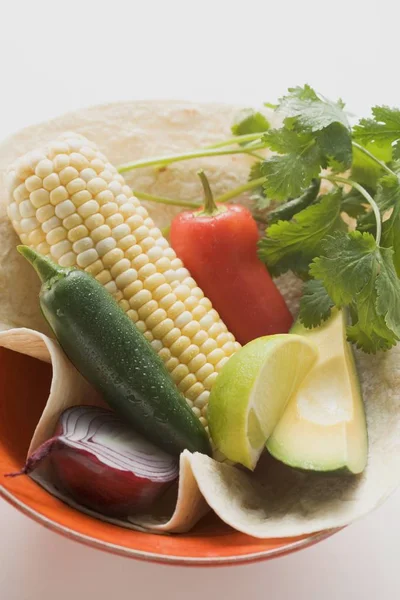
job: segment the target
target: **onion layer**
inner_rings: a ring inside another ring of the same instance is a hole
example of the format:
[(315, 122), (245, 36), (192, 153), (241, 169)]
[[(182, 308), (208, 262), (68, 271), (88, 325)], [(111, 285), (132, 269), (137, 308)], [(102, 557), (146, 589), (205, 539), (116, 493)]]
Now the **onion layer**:
[(89, 406), (71, 407), (61, 414), (54, 437), (47, 441), (29, 457), (23, 469), (12, 476), (27, 474), (34, 470), (46, 459), (50, 461), (51, 472), (55, 485), (72, 497), (79, 503), (105, 515), (114, 516), (127, 516), (148, 509), (154, 502), (178, 477), (179, 467), (177, 460), (147, 441), (128, 426), (114, 413), (106, 409)]

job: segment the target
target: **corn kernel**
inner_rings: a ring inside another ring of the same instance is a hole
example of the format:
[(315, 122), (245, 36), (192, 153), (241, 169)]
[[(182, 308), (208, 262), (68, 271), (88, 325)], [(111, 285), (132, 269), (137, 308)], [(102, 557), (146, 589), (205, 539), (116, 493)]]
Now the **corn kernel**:
[[(136, 248), (140, 248), (140, 246), (134, 246), (131, 250), (127, 251), (126, 256), (132, 260), (132, 266), (138, 270), (138, 271), (143, 268), (143, 267), (149, 263), (151, 266), (155, 266), (148, 262), (149, 261), (147, 256), (141, 252), (137, 254), (136, 254)], [(137, 256), (132, 256), (134, 252)]]
[(155, 245), (153, 246), (147, 250), (147, 255), (149, 259), (151, 262), (155, 262), (163, 257), (163, 253), (162, 249)]
[(200, 326), (198, 322), (192, 319), (190, 322), (183, 327), (181, 329), (182, 334), (185, 335), (191, 339), (195, 336), (198, 331), (200, 331)]
[(176, 368), (180, 363), (178, 358), (174, 357), (170, 357), (165, 363), (165, 365), (169, 372), (170, 372)]
[[(111, 268), (111, 274), (114, 279), (116, 279), (118, 275), (122, 274), (130, 268), (130, 261), (122, 256), (121, 259), (115, 262), (114, 263)], [(119, 289), (121, 287), (117, 284)]]
[[(185, 391), (185, 397), (193, 401), (197, 399), (204, 389), (202, 384), (196, 380), (196, 383), (195, 383)], [(190, 370), (190, 366), (188, 365), (189, 370)]]
[[(180, 361), (183, 363), (187, 364), (194, 358), (199, 354), (199, 348), (195, 345), (194, 344), (190, 344), (180, 355)], [(187, 336), (183, 336), (184, 338)], [(186, 338), (189, 339), (191, 338)]]
[(89, 232), (87, 228), (83, 225), (79, 225), (69, 231), (68, 234), (68, 238), (71, 242), (75, 242), (89, 236)]
[(45, 236), (41, 229), (36, 229), (32, 231), (31, 231), (28, 238), (29, 242), (29, 245), (33, 246), (37, 246), (41, 243), (45, 241)]
[(127, 316), (135, 323), (137, 323), (139, 321), (139, 317), (137, 311), (131, 309), (127, 311)]
[(110, 272), (107, 270), (105, 269), (96, 275), (96, 280), (104, 286), (109, 282), (112, 280)]
[(37, 209), (36, 213), (36, 217), (39, 222), (39, 223), (43, 223), (48, 220), (55, 215), (55, 211), (54, 207), (50, 204), (47, 204)]
[(180, 338), (181, 334), (180, 330), (178, 328), (174, 327), (162, 338), (163, 345), (167, 347), (171, 346), (174, 343)]
[[(138, 276), (137, 272), (135, 269), (129, 268), (123, 272), (121, 272), (121, 274), (116, 276), (116, 283), (118, 288), (123, 290), (125, 288), (131, 283), (136, 281)], [(130, 265), (130, 261), (126, 261), (129, 263)]]
[[(25, 184), (24, 186), (28, 192), (32, 192), (36, 190), (41, 189), (42, 185), (42, 179), (36, 175), (32, 175), (25, 180)], [(18, 187), (17, 190), (19, 189)]]
[[(51, 191), (50, 194), (47, 191), (46, 194), (49, 194), (49, 199), (52, 204), (55, 205), (68, 199), (69, 195), (65, 187), (61, 186), (59, 186)], [(40, 190), (41, 192), (45, 192), (45, 190)]]
[(110, 202), (100, 207), (100, 211), (104, 218), (108, 218), (112, 215), (117, 213), (118, 211), (118, 205), (114, 202)]
[(94, 262), (85, 268), (85, 271), (95, 277), (95, 276), (103, 270), (103, 265), (102, 261), (99, 259)]
[(109, 237), (100, 241), (96, 244), (96, 249), (100, 257), (104, 255), (111, 250), (113, 250), (116, 246), (116, 242), (113, 237)]
[(73, 252), (68, 252), (62, 256), (58, 261), (59, 265), (63, 267), (71, 267), (76, 265), (76, 254)]
[(85, 219), (85, 224), (88, 229), (92, 231), (101, 226), (104, 224), (104, 217), (100, 214), (97, 213), (92, 215)]
[(139, 319), (136, 323), (137, 328), (143, 333), (146, 331), (146, 326), (144, 322), (140, 320)]
[(42, 224), (42, 229), (46, 234), (48, 233), (57, 227), (61, 226), (61, 221), (55, 216), (53, 216)]
[(123, 259), (124, 255), (124, 254), (122, 250), (118, 248), (114, 248), (108, 252), (102, 257), (103, 263), (107, 268), (111, 268), (114, 264)]
[(66, 186), (68, 193), (72, 195), (86, 189), (86, 183), (82, 178), (78, 177), (69, 182)]
[(157, 269), (157, 271), (163, 273), (168, 270), (170, 269), (170, 262), (168, 258), (166, 257), (165, 257), (158, 259), (155, 263), (155, 265)]
[(49, 203), (50, 199), (50, 195), (48, 191), (43, 189), (41, 189), (31, 192), (30, 196), (30, 200), (32, 204), (35, 208), (39, 208)]
[(71, 243), (66, 239), (65, 239), (53, 245), (51, 245), (50, 251), (53, 258), (57, 260), (72, 249)]
[(139, 318), (145, 321), (158, 307), (157, 302), (153, 301), (155, 300), (151, 300), (145, 304), (138, 309)]
[[(114, 239), (119, 240), (130, 234), (130, 227), (125, 224), (120, 224), (122, 225), (118, 225), (112, 229), (112, 234), (114, 238)], [(134, 244), (136, 243), (136, 239), (134, 237)], [(112, 227), (112, 224), (108, 226)]]
[(154, 351), (158, 353), (160, 352), (162, 348), (162, 344), (160, 340), (156, 339), (154, 339), (151, 343), (151, 345)]
[(93, 241), (90, 237), (84, 237), (74, 242), (72, 247), (74, 252), (78, 254), (94, 247)]
[(206, 356), (202, 353), (199, 353), (187, 363), (189, 368), (190, 372), (195, 372), (197, 371), (206, 364), (207, 360)]
[(42, 179), (52, 174), (54, 169), (54, 166), (52, 161), (48, 159), (42, 159), (37, 165), (35, 169), (35, 174)]
[(70, 230), (79, 225), (83, 222), (81, 217), (76, 213), (70, 215), (63, 219), (63, 225), (66, 229)]
[(109, 237), (111, 237), (111, 230), (107, 225), (103, 224), (91, 231), (91, 236), (94, 242), (97, 243), (100, 241)]
[[(154, 265), (153, 264), (148, 262), (148, 263), (140, 267), (139, 266), (138, 274), (140, 279), (144, 280), (148, 278), (156, 273), (156, 269)], [(132, 261), (132, 265), (136, 268), (138, 268), (139, 258), (141, 257), (138, 257)]]
[(196, 372), (196, 379), (202, 382), (213, 373), (214, 373), (214, 369), (212, 365), (208, 362), (197, 371)]
[(136, 280), (131, 283), (127, 286), (123, 288), (123, 292), (124, 296), (128, 299), (128, 301), (132, 298), (139, 292), (143, 289), (143, 285), (141, 281), (140, 280)]
[(179, 301), (176, 301), (173, 305), (168, 308), (167, 311), (168, 316), (174, 320), (176, 320), (178, 316), (182, 313), (183, 313), (185, 308), (183, 303)]
[(210, 390), (214, 384), (218, 376), (218, 373), (215, 371), (206, 378), (203, 381), (203, 385), (204, 385), (206, 389)]
[(144, 333), (144, 337), (150, 342), (154, 340), (152, 333), (150, 331), (146, 330)]
[(60, 226), (53, 229), (46, 235), (46, 239), (47, 243), (51, 246), (67, 238), (67, 234), (65, 229), (61, 226)]
[(19, 206), (19, 212), (21, 216), (21, 217), (25, 218), (34, 217), (36, 213), (35, 208), (32, 204), (30, 200), (26, 200), (22, 201)]
[(185, 377), (189, 374), (189, 371), (186, 365), (180, 364), (170, 373), (175, 383), (178, 383)]
[(191, 340), (185, 336), (180, 336), (170, 347), (170, 349), (171, 353), (175, 356), (179, 356), (190, 346), (191, 342)]
[(167, 335), (174, 327), (174, 323), (172, 319), (164, 318), (166, 319), (154, 327), (153, 332), (155, 336), (155, 337), (160, 339)]
[[(106, 218), (106, 223), (111, 229), (115, 228), (120, 225), (124, 224), (122, 215), (118, 213), (116, 213)], [(98, 197), (97, 195), (96, 200)]]
[(70, 165), (79, 171), (80, 171), (89, 166), (89, 162), (87, 158), (81, 153), (76, 152), (78, 153), (72, 152), (69, 157), (70, 161)]
[(86, 190), (82, 190), (71, 195), (71, 199), (77, 208), (83, 205), (87, 202), (91, 200), (92, 198), (91, 194)]
[(50, 255), (50, 246), (46, 243), (48, 242), (41, 242), (37, 247), (38, 254), (39, 253), (45, 256), (47, 256), (49, 253)]
[(54, 170), (58, 173), (62, 171), (64, 169), (69, 166), (69, 156), (66, 154), (57, 154), (53, 159)]
[(55, 211), (56, 215), (61, 219), (65, 219), (67, 217), (71, 215), (75, 212), (75, 207), (71, 200), (65, 200), (57, 205)]
[(196, 383), (196, 376), (192, 373), (189, 372), (184, 378), (180, 381), (179, 386), (180, 391), (185, 394), (188, 389)]
[(103, 191), (107, 190), (107, 182), (103, 179), (99, 177), (94, 177), (94, 178), (87, 181), (87, 190), (94, 196), (98, 194)]
[(79, 177), (79, 175), (78, 171), (74, 168), (70, 166), (68, 166), (60, 171), (59, 174), (60, 181), (63, 186), (67, 185), (70, 182), (74, 179)]
[(175, 325), (181, 329), (188, 324), (192, 322), (192, 316), (190, 312), (184, 310), (180, 315), (175, 318)]
[(129, 300), (130, 306), (136, 310), (137, 310), (152, 299), (150, 292), (147, 290), (142, 289)]
[(144, 319), (146, 320), (146, 325), (148, 329), (152, 330), (160, 323), (166, 320), (166, 312), (162, 309), (158, 308), (158, 304), (156, 303), (157, 307), (148, 318)]
[(77, 262), (78, 266), (84, 269), (96, 261), (99, 257), (95, 249), (91, 249), (87, 250), (79, 254), (77, 258)]

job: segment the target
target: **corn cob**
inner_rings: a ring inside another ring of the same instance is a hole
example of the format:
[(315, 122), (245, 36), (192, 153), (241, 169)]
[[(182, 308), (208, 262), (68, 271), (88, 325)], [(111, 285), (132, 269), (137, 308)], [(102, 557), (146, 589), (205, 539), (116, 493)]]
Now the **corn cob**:
[(74, 133), (65, 133), (42, 151), (34, 151), (19, 159), (11, 168), (7, 177), (11, 198), (7, 213), (22, 242), (63, 266), (76, 266), (93, 275), (115, 298), (164, 361), (175, 382), (202, 423), (207, 426), (206, 414), (209, 392), (219, 371), (233, 353), (240, 347), (217, 313), (147, 213), (115, 168), (91, 141)]

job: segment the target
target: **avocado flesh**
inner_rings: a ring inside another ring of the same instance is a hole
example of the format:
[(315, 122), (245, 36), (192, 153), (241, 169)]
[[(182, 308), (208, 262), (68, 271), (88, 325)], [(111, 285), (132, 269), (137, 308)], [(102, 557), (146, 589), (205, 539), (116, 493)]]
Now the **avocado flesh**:
[(355, 362), (350, 344), (346, 340), (346, 316), (344, 312), (335, 310), (330, 318), (322, 326), (310, 330), (296, 322), (290, 333), (306, 336), (318, 346), (320, 356), (290, 400), (284, 414), (267, 442), (267, 450), (279, 461), (296, 468), (308, 470), (354, 474), (362, 473), (366, 465), (368, 450), (367, 429), (363, 402)]

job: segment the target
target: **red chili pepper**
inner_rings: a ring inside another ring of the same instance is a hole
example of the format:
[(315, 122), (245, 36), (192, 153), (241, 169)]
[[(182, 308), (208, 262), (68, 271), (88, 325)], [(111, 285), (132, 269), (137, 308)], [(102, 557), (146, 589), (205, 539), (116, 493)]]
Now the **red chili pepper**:
[(207, 179), (201, 171), (200, 174), (205, 193), (205, 205), (203, 210), (192, 212), (185, 211), (176, 216), (172, 222), (170, 236), (171, 245), (218, 312), (228, 328), (242, 345), (256, 338), (266, 335), (287, 332), (292, 324), (293, 320), (282, 296), (265, 267), (257, 255), (257, 244), (259, 237), (257, 225), (249, 210), (242, 206), (215, 204)]

